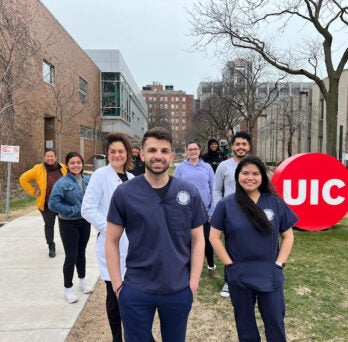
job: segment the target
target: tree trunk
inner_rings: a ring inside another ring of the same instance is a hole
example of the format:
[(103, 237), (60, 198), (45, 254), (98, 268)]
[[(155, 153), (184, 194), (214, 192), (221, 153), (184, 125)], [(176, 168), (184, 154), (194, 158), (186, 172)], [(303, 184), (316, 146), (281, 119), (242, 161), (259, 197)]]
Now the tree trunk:
[(330, 86), (329, 90), (327, 94), (326, 105), (326, 138), (327, 136), (326, 145), (326, 153), (335, 157), (337, 157), (337, 126), (338, 104), (338, 84), (339, 80), (330, 82)]

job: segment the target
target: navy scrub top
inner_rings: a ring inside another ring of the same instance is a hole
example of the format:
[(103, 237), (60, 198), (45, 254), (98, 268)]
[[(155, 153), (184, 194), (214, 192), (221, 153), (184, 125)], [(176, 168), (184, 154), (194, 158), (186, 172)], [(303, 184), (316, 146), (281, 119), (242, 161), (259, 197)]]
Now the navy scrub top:
[(272, 291), (283, 284), (283, 277), (282, 270), (275, 263), (279, 250), (279, 244), (278, 240), (279, 234), (291, 228), (297, 221), (297, 217), (284, 201), (274, 195), (262, 193), (257, 203), (258, 206), (263, 209), (274, 229), (272, 233), (263, 233), (257, 230), (250, 222), (245, 214), (240, 208), (235, 199), (235, 194), (228, 195), (219, 202), (211, 219), (211, 226), (224, 232), (226, 249), (234, 264), (227, 267), (227, 276), (229, 283), (243, 287), (250, 287), (260, 291)]
[(107, 221), (123, 226), (129, 241), (129, 248), (126, 260), (127, 269), (124, 280), (125, 283), (144, 292), (161, 294), (168, 293), (174, 293), (180, 291), (189, 285), (191, 250), (191, 230), (200, 226), (208, 220), (205, 208), (198, 191), (194, 186), (174, 176), (163, 201), (142, 174), (122, 184), (116, 189), (111, 201)]

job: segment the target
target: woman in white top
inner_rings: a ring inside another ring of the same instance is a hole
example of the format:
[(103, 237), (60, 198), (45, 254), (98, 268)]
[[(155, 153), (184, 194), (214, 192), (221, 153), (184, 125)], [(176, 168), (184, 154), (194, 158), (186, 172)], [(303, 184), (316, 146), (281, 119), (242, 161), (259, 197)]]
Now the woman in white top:
[[(101, 278), (106, 282), (106, 309), (109, 322), (113, 337), (113, 342), (117, 342), (122, 341), (122, 334), (121, 321), (117, 298), (114, 293), (106, 266), (105, 253), (106, 221), (111, 198), (118, 185), (125, 181), (135, 176), (125, 170), (132, 169), (132, 151), (130, 143), (127, 136), (121, 133), (110, 133), (107, 138), (107, 156), (109, 163), (107, 166), (97, 169), (92, 175), (84, 196), (81, 211), (83, 217), (92, 224), (98, 232), (96, 244), (96, 254)], [(125, 270), (125, 260), (128, 248), (128, 240), (124, 232), (120, 242), (120, 259), (122, 276), (124, 276)]]

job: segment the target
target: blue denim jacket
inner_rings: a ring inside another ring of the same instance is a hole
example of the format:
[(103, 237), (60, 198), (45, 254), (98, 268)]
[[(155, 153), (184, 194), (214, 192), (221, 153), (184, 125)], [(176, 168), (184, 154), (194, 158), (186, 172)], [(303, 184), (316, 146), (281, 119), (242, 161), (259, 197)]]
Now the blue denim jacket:
[(49, 199), (48, 206), (51, 211), (56, 212), (63, 217), (77, 219), (82, 218), (81, 213), (81, 206), (84, 193), (89, 181), (90, 177), (82, 175), (82, 180), (83, 188), (82, 190), (75, 177), (69, 173), (67, 175), (59, 179), (54, 185)]

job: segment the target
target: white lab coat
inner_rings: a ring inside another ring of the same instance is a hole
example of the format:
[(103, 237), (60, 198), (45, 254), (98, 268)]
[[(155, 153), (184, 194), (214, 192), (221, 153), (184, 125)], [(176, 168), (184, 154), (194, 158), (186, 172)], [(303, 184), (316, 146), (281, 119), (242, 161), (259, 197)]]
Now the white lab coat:
[[(91, 223), (98, 232), (95, 248), (96, 256), (99, 268), (101, 279), (110, 281), (110, 277), (106, 266), (105, 247), (107, 217), (110, 201), (113, 194), (118, 185), (122, 183), (122, 181), (110, 164), (96, 170), (92, 175), (83, 198), (81, 210), (82, 215), (87, 221)], [(123, 279), (126, 270), (125, 261), (128, 249), (128, 240), (124, 231), (120, 240), (120, 260), (121, 274)], [(135, 176), (127, 171), (128, 180)]]

